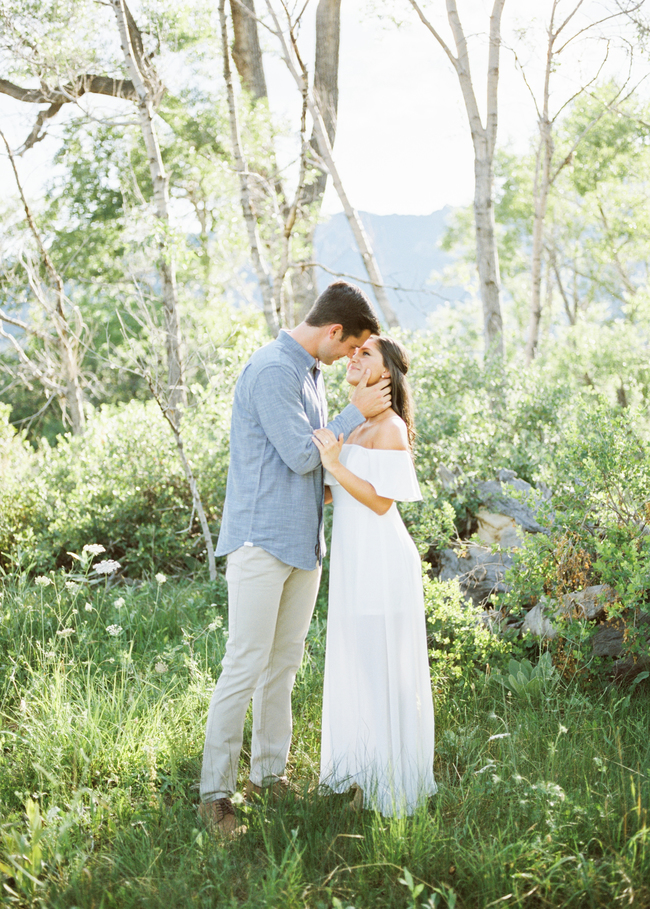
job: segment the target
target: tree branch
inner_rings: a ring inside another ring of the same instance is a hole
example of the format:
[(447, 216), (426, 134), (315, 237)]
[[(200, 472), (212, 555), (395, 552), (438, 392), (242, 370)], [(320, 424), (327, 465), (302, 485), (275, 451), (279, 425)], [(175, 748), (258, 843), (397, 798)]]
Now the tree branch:
[(46, 134), (43, 128), (46, 121), (56, 116), (64, 104), (77, 102), (85, 93), (92, 93), (132, 100), (137, 99), (132, 81), (90, 74), (85, 74), (62, 86), (50, 89), (46, 84), (39, 89), (27, 89), (0, 78), (0, 92), (22, 102), (40, 104), (49, 104), (48, 108), (39, 112), (33, 128), (17, 154), (22, 154), (44, 139)]
[(454, 67), (458, 72), (458, 60), (453, 54), (449, 47), (438, 32), (425, 16), (422, 10), (416, 0), (409, 0), (409, 1), (424, 25), (432, 34), (448, 57)]

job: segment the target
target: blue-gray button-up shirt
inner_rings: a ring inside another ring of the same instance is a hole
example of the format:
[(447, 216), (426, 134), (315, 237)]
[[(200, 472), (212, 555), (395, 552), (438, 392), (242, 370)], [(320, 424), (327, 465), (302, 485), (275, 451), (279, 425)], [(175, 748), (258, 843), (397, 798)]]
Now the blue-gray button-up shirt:
[(246, 544), (260, 547), (288, 565), (307, 570), (315, 568), (325, 550), (323, 531), (323, 475), (319, 452), (312, 440), (312, 429), (328, 426), (337, 436), (342, 432), (346, 436), (365, 419), (356, 407), (350, 404), (328, 424), (324, 383), (316, 360), (286, 332), (282, 331), (277, 338), (254, 353), (242, 371), (235, 388), (230, 439), (230, 461), (224, 510), (216, 555), (225, 555)]

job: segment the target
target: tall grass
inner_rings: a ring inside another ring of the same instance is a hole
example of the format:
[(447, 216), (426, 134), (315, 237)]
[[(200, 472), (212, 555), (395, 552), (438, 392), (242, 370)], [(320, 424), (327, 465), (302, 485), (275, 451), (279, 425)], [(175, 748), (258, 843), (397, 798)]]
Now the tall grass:
[(386, 819), (369, 811), (356, 815), (346, 810), (346, 797), (320, 792), (317, 785), (324, 621), (315, 617), (294, 696), (295, 726), (290, 771), (304, 795), (274, 807), (262, 804), (237, 808), (249, 832), (233, 842), (221, 843), (199, 823), (196, 808), (204, 723), (224, 644), (224, 588), (158, 578), (137, 587), (112, 588), (55, 574), (37, 584), (17, 578), (2, 587), (0, 699), (0, 864), (4, 904), (11, 906), (86, 907), (299, 907), (356, 909), (434, 907), (650, 906), (650, 741), (645, 693), (605, 690), (586, 695), (573, 684), (553, 682), (533, 697), (519, 696), (471, 670), (463, 680), (436, 678), (437, 776), (440, 792), (411, 819)]

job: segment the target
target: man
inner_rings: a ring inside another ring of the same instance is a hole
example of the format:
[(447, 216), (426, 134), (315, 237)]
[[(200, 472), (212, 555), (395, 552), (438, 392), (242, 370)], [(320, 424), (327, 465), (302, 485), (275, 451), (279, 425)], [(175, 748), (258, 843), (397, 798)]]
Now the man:
[(390, 383), (386, 380), (367, 388), (365, 376), (354, 391), (349, 405), (328, 425), (324, 385), (319, 366), (353, 354), (372, 334), (380, 333), (379, 324), (366, 295), (356, 286), (340, 280), (324, 290), (302, 323), (255, 352), (244, 368), (236, 385), (231, 428), (231, 452), (225, 505), (216, 555), (228, 555), (229, 636), (221, 673), (209, 707), (201, 781), (201, 816), (227, 836), (244, 830), (237, 827), (231, 796), (235, 790), (245, 717), (252, 696), (253, 722), (249, 795), (270, 789), (282, 793), (288, 785), (284, 774), (292, 733), (291, 694), (317, 595), (324, 544), (323, 527), (323, 474), (318, 450), (312, 441), (312, 430), (327, 425), (337, 435), (347, 436), (356, 426), (390, 406)]

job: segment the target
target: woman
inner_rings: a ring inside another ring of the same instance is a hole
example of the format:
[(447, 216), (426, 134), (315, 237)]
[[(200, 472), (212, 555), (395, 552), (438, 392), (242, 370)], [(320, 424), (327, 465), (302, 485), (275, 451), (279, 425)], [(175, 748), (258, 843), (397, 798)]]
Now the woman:
[(319, 449), (334, 504), (334, 515), (330, 561), (329, 605), (322, 728), (321, 781), (337, 792), (355, 789), (353, 808), (365, 804), (387, 815), (413, 814), (417, 805), (437, 790), (433, 775), (434, 719), (428, 662), (420, 558), (393, 501), (421, 500), (411, 454), (413, 431), (411, 396), (407, 382), (408, 356), (403, 346), (389, 337), (371, 337), (357, 352), (348, 365), (347, 381), (355, 387), (365, 374), (368, 386), (390, 375), (393, 407), (352, 431), (346, 444), (327, 429), (315, 430), (314, 440)]

